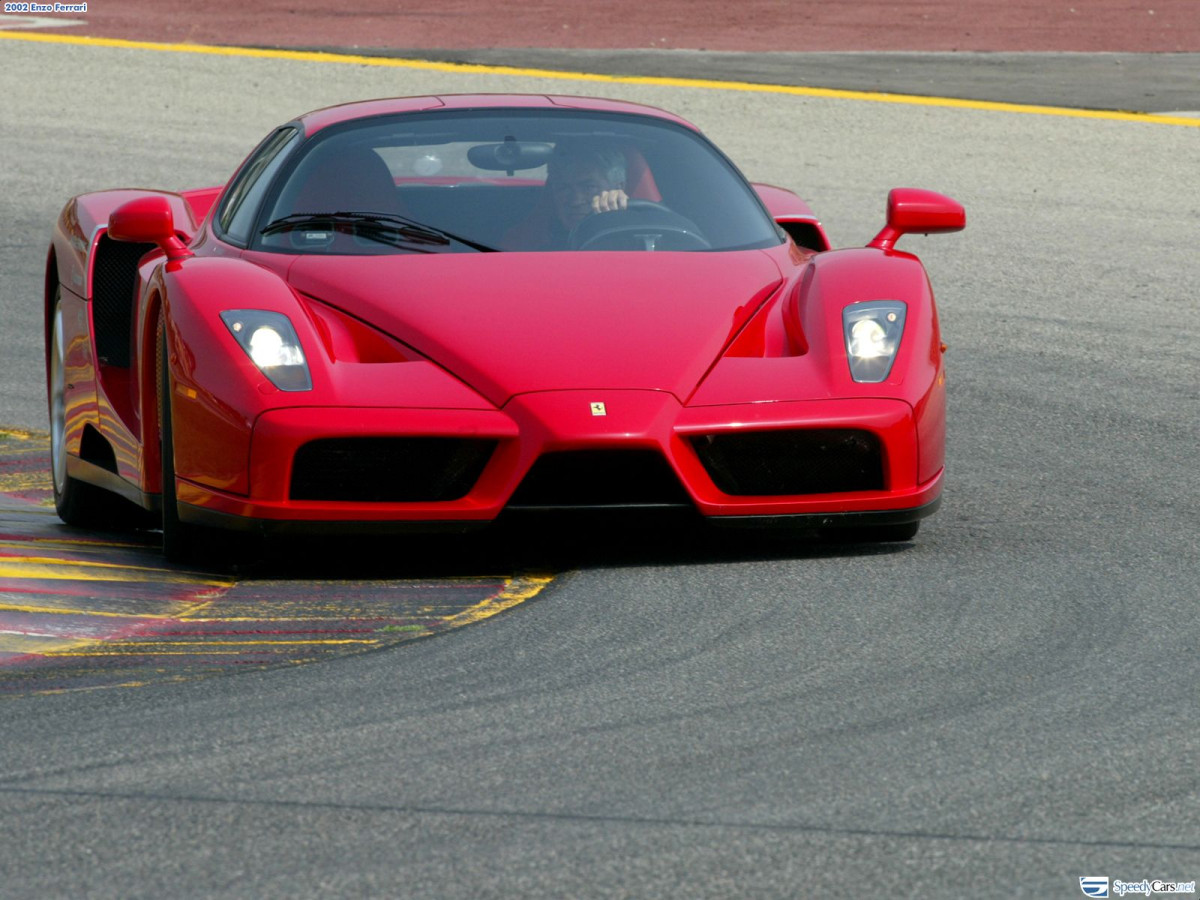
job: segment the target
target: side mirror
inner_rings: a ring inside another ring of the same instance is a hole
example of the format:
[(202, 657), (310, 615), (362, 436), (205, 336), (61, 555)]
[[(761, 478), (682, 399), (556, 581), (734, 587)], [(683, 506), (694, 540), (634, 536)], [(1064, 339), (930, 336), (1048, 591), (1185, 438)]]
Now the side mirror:
[(889, 192), (887, 211), (887, 224), (867, 246), (890, 251), (899, 238), (906, 233), (922, 233), (926, 234), (955, 232), (964, 229), (966, 222), (964, 207), (951, 198), (936, 192), (912, 188), (896, 188)]
[(180, 240), (175, 231), (172, 210), (168, 199), (162, 196), (144, 196), (124, 203), (110, 214), (107, 235), (114, 240), (155, 244), (163, 250), (170, 261), (178, 261), (194, 255)]

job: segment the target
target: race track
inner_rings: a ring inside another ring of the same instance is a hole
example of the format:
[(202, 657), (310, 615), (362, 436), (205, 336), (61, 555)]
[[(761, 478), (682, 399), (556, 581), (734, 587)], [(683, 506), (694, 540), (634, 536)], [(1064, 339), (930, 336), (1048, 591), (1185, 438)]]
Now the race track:
[[(268, 128), (306, 110), (353, 98), (452, 91), (548, 91), (621, 97), (669, 108), (699, 124), (753, 179), (788, 186), (813, 203), (836, 245), (863, 244), (880, 228), (888, 188), (915, 185), (949, 193), (967, 206), (969, 229), (958, 235), (903, 239), (930, 270), (950, 351), (948, 481), (943, 507), (912, 543), (880, 549), (590, 533), (505, 547), (510, 571), (549, 570), (556, 579), (535, 598), (490, 621), (371, 654), (184, 682), (0, 699), (0, 897), (640, 897), (1080, 897), (1079, 876), (1192, 881), (1200, 877), (1195, 698), (1200, 666), (1200, 491), (1195, 473), (1200, 410), (1200, 263), (1195, 175), (1200, 169), (1200, 127), (1129, 116), (1088, 116), (669, 84), (634, 83), (0, 40), (0, 189), (6, 216), (0, 236), (0, 426), (44, 429), (39, 292), (50, 224), (69, 195), (105, 186), (191, 187), (220, 183)], [(448, 553), (437, 561), (448, 580), (477, 570), (478, 560)]]

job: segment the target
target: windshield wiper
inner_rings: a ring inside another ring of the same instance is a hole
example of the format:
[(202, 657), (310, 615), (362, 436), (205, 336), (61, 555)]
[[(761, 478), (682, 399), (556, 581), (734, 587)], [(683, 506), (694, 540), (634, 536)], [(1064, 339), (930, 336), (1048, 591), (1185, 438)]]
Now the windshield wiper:
[[(452, 243), (458, 243), (481, 252), (496, 252), (495, 248), (437, 227), (416, 221), (399, 215), (375, 212), (353, 211), (339, 211), (330, 213), (295, 213), (275, 220), (259, 231), (264, 236), (300, 229), (307, 225), (329, 224), (334, 225), (342, 224), (353, 225), (358, 232), (370, 239), (397, 238), (409, 244), (428, 244), (446, 246)], [(383, 240), (387, 244), (393, 241)]]

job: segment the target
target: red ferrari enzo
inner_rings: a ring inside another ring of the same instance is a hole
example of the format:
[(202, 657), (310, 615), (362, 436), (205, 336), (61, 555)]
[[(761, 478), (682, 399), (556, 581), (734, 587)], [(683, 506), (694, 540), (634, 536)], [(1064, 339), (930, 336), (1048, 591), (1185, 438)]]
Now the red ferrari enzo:
[(867, 247), (833, 251), (809, 207), (788, 190), (753, 184), (693, 126), (670, 113), (629, 103), (571, 97), (478, 95), (405, 98), (347, 104), (307, 114), (270, 132), (224, 186), (183, 192), (115, 189), (72, 198), (57, 221), (45, 274), (45, 324), (54, 493), (58, 515), (70, 525), (105, 525), (134, 507), (160, 515), (166, 556), (188, 558), (214, 529), (254, 532), (429, 530), (486, 524), (508, 509), (683, 507), (717, 523), (847, 528), (872, 539), (909, 539), (939, 502), (944, 462), (944, 369), (934, 297), (919, 259), (894, 247), (904, 233), (950, 232), (965, 226), (963, 207), (943, 195), (909, 188), (890, 192), (885, 226)]

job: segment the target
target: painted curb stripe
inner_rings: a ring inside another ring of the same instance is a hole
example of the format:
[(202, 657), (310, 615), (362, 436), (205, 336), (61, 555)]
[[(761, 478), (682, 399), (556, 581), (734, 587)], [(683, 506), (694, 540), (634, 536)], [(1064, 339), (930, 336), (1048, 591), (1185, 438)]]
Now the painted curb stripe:
[[(300, 581), (280, 595), (270, 580), (243, 579), (160, 566), (151, 545), (143, 542), (77, 537), (54, 537), (37, 530), (21, 532), (27, 516), (47, 514), (29, 501), (0, 506), (4, 518), (0, 538), (0, 698), (186, 681), (218, 674), (302, 664), (388, 647), (480, 622), (534, 597), (553, 581), (552, 574), (475, 575), (449, 579)], [(0, 502), (31, 465), (46, 469), (49, 441), (45, 435), (0, 427)], [(326, 594), (331, 588), (346, 600), (334, 603)]]
[(554, 578), (549, 575), (527, 575), (511, 578), (499, 593), (446, 619), (447, 627), (456, 627), (482, 621), (528, 600), (540, 593)]
[[(198, 601), (153, 616), (15, 602), (0, 603), (0, 614), (10, 613), (8, 627), (0, 633), (0, 664), (19, 680), (24, 664), (59, 659), (64, 665), (85, 666), (74, 673), (85, 683), (105, 666), (118, 665), (117, 681), (39, 688), (41, 675), (28, 681), (32, 690), (15, 689), (17, 693), (41, 694), (112, 687), (137, 687), (155, 683), (182, 681), (246, 667), (260, 668), (312, 662), (338, 655), (382, 648), (481, 622), (533, 598), (555, 579), (552, 575), (527, 574), (508, 577), (482, 576), (464, 581), (495, 585), (484, 599), (450, 616), (431, 616), (425, 624), (402, 626), (393, 630), (377, 628), (375, 623), (392, 617), (354, 616), (356, 625), (349, 628), (344, 616), (265, 616), (254, 619), (241, 615), (221, 616), (221, 603), (238, 584), (234, 582), (195, 596)], [(97, 620), (124, 620), (125, 627), (111, 628), (103, 635), (80, 635), (78, 630), (93, 628), (86, 623)], [(177, 675), (158, 669), (154, 678), (128, 678), (136, 670), (164, 665), (183, 665)], [(21, 614), (66, 619), (61, 628), (45, 621), (21, 622)], [(287, 629), (261, 627), (279, 621), (293, 626)], [(260, 626), (242, 631), (238, 626), (248, 622)], [(324, 623), (331, 627), (305, 627), (305, 623)], [(56, 669), (47, 669), (44, 676), (58, 677)], [(227, 626), (215, 631), (205, 625)], [(422, 583), (426, 589), (440, 585)]]
[(71, 45), (336, 64), (464, 74), (478, 74), (599, 83), (671, 87), (775, 94), (805, 97), (1060, 117), (1200, 128), (1200, 118), (1119, 111), (1094, 110), (938, 97), (727, 81), (649, 76), (622, 76), (516, 67), (442, 62), (319, 52), (151, 42), (52, 34), (0, 31), (0, 39)]
[(58, 559), (34, 557), (8, 557), (0, 554), (0, 585), (6, 579), (23, 580), (81, 580), (91, 582), (120, 582), (197, 585), (227, 588), (232, 586), (234, 582), (209, 578), (155, 568), (76, 560), (67, 561)]
[(0, 613), (6, 612), (33, 615), (58, 615), (79, 617), (86, 619), (91, 617), (131, 620), (139, 622), (172, 621), (179, 616), (166, 612), (156, 615), (152, 614), (119, 612), (92, 609), (70, 608), (0, 603)]

